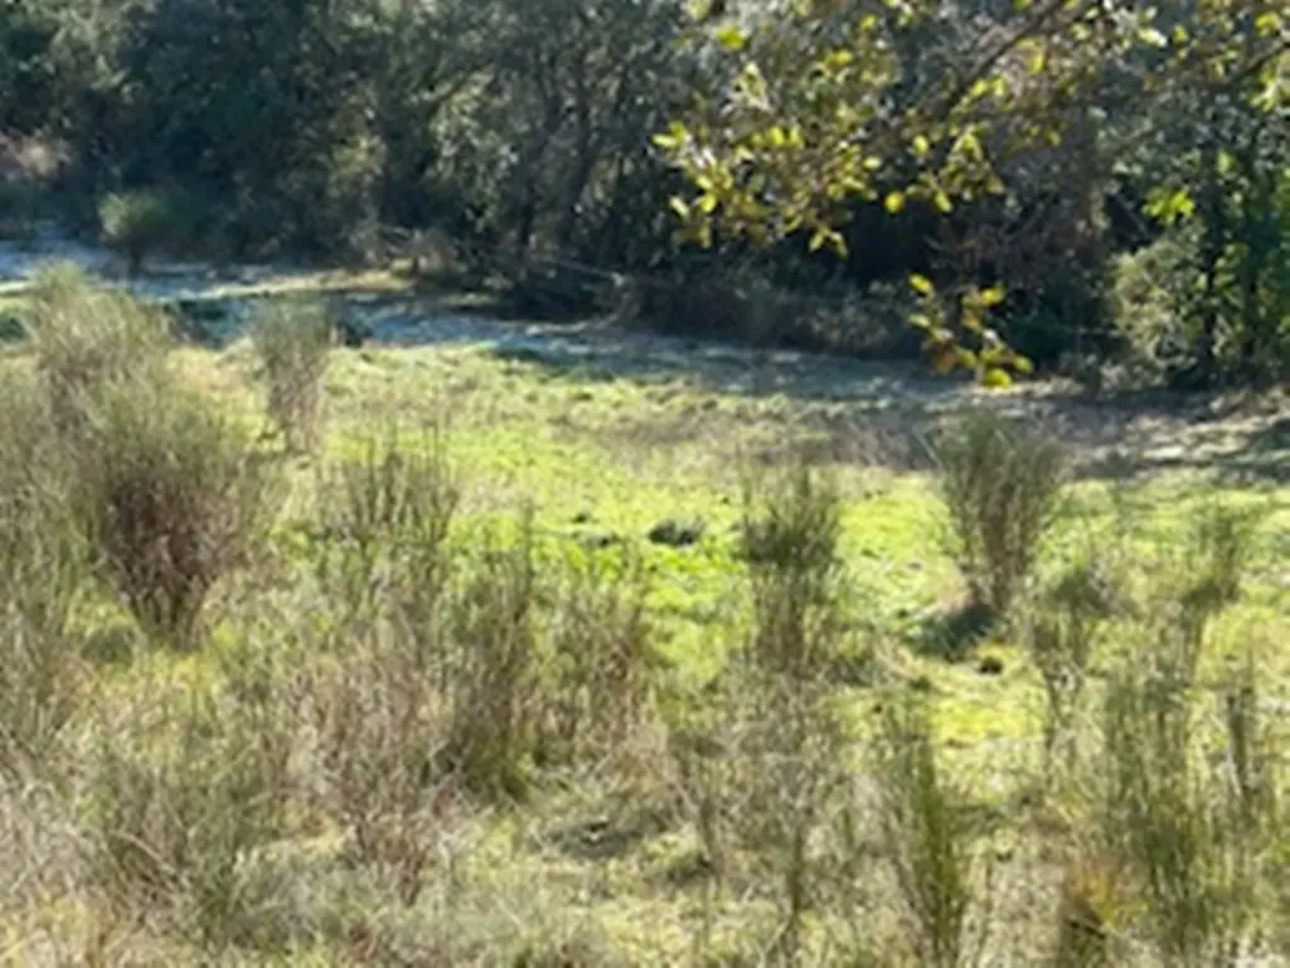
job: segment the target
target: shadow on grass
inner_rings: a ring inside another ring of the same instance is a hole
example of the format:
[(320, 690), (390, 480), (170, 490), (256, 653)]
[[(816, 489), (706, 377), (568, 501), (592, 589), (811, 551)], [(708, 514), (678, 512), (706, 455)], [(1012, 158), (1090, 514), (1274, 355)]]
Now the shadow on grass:
[(951, 662), (960, 662), (970, 657), (976, 646), (982, 643), (996, 627), (996, 619), (990, 609), (976, 602), (967, 601), (946, 609), (939, 610), (927, 617), (911, 635), (911, 645), (918, 654)]

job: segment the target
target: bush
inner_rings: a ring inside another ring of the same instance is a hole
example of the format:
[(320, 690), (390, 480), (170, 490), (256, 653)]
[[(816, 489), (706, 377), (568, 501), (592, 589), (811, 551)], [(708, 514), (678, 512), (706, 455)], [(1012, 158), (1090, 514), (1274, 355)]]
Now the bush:
[(879, 819), (892, 860), (912, 942), (920, 964), (948, 967), (974, 963), (969, 922), (974, 896), (970, 835), (960, 796), (945, 783), (938, 766), (927, 708), (919, 696), (904, 693), (892, 696), (884, 707), (877, 753), (877, 778), (880, 799)]
[(803, 469), (781, 484), (758, 508), (750, 494), (742, 525), (741, 553), (750, 570), (756, 625), (752, 646), (755, 663), (764, 670), (809, 679), (821, 676), (839, 656), (835, 653), (843, 636), (840, 602), (842, 563), (837, 550), (841, 532), (841, 506), (836, 492)]
[[(316, 559), (318, 577), (329, 602), (340, 605), (342, 626), (370, 624), (380, 616), (383, 608), (394, 610), (396, 627), (418, 655), (421, 665), (441, 660), (439, 637), (440, 604), (454, 565), (448, 539), (462, 494), (438, 433), (424, 446), (401, 448), (393, 430), (387, 438), (366, 440), (359, 456), (329, 470), (323, 489), (324, 523), (329, 539)], [(383, 597), (377, 594), (382, 588), (391, 592)]]
[(68, 435), (85, 429), (86, 413), (99, 386), (132, 378), (145, 383), (158, 378), (171, 340), (163, 312), (144, 305), (123, 294), (96, 287), (81, 269), (68, 263), (45, 270), (34, 280), (31, 305), (26, 318), (37, 368), (58, 429)]
[(0, 639), (5, 645), (4, 661), (0, 665), (0, 770), (23, 774), (48, 767), (49, 752), (78, 703), (81, 665), (70, 627), (73, 612), (82, 597), (85, 568), (84, 547), (69, 516), (66, 468), (49, 413), (32, 379), (9, 372), (0, 386)]
[(126, 260), (127, 272), (132, 276), (138, 274), (148, 256), (160, 248), (180, 241), (181, 218), (176, 202), (164, 193), (154, 190), (141, 190), (109, 194), (100, 203), (99, 216), (104, 243)]
[(598, 558), (567, 563), (566, 574), (553, 606), (550, 646), (551, 669), (543, 669), (544, 687), (550, 694), (542, 738), (544, 759), (560, 763), (597, 765), (627, 752), (630, 738), (647, 715), (654, 656), (651, 627), (644, 609), (650, 586), (643, 565), (635, 559), (612, 564)]
[(793, 964), (804, 950), (808, 913), (824, 890), (850, 881), (818, 847), (846, 788), (849, 733), (829, 674), (850, 641), (841, 610), (844, 592), (838, 549), (840, 509), (836, 492), (802, 469), (762, 495), (748, 494), (742, 530), (742, 554), (749, 566), (754, 605), (754, 626), (721, 673), (712, 696), (699, 706), (695, 722), (674, 723), (671, 740), (683, 789), (691, 802), (708, 860), (723, 879), (745, 870), (755, 882), (770, 880), (780, 915), (771, 943), (775, 960)]
[(285, 303), (262, 304), (252, 328), (252, 339), (260, 360), (262, 375), (268, 386), (267, 408), (270, 416), (292, 449), (307, 450), (316, 443), (322, 385), (335, 329), (329, 307), (318, 301), (293, 300)]
[(197, 944), (212, 950), (254, 939), (256, 911), (250, 909), (251, 896), (245, 891), (248, 862), (257, 852), (290, 833), (288, 769), (294, 738), (292, 708), (282, 690), (269, 691), (257, 700), (203, 691), (195, 695), (170, 693), (128, 709), (111, 722), (100, 721), (91, 741), (94, 754), (81, 801), (82, 823), (93, 846), (92, 869), (110, 902), (132, 917), (141, 911), (172, 919), (171, 924)]
[(1071, 767), (1075, 751), (1073, 726), (1076, 712), (1087, 681), (1089, 663), (1103, 627), (1116, 609), (1115, 592), (1107, 578), (1094, 563), (1084, 563), (1069, 570), (1041, 594), (1033, 606), (1026, 625), (1026, 641), (1031, 657), (1043, 680), (1046, 702), (1043, 742), (1046, 767), (1051, 768), (1053, 756), (1060, 742), (1067, 747), (1067, 765)]
[(78, 513), (103, 579), (123, 600), (146, 633), (183, 649), (193, 646), (202, 607), (215, 584), (244, 558), (269, 510), (269, 466), (255, 450), (246, 431), (223, 416), (202, 395), (164, 379), (153, 383), (126, 380), (104, 387), (92, 412), (93, 432), (74, 454)]
[(1185, 366), (1191, 358), (1195, 333), (1188, 321), (1187, 295), (1195, 242), (1187, 231), (1173, 231), (1134, 253), (1118, 256), (1115, 263), (1112, 299), (1116, 327), (1136, 360), (1159, 374)]
[(941, 492), (949, 511), (957, 563), (968, 584), (973, 603), (996, 618), (1006, 614), (1033, 569), (1042, 538), (1055, 517), (1069, 462), (1061, 446), (998, 416), (984, 411), (967, 415), (934, 443), (933, 456), (938, 466)]
[(449, 630), (452, 645), (447, 660), (444, 697), (448, 719), (443, 763), (472, 790), (489, 799), (521, 798), (528, 786), (527, 770), (542, 712), (536, 678), (537, 641), (534, 620), (537, 591), (532, 522), (524, 520), (518, 543), (505, 548), (494, 538), (486, 539), (482, 563), (456, 590), (450, 603)]
[(1271, 749), (1262, 741), (1255, 684), (1249, 677), (1227, 696), (1228, 761), (1233, 764), (1230, 778), (1206, 768), (1199, 754), (1204, 738), (1194, 692), (1196, 669), (1191, 631), (1165, 619), (1142, 628), (1144, 649), (1109, 682), (1104, 702), (1103, 739), (1106, 760), (1105, 831), (1112, 854), (1120, 858), (1143, 898), (1149, 929), (1168, 964), (1209, 964), (1238, 943), (1250, 923), (1260, 879), (1256, 867), (1276, 838), (1269, 826), (1253, 822), (1260, 809), (1255, 778), (1269, 776)]

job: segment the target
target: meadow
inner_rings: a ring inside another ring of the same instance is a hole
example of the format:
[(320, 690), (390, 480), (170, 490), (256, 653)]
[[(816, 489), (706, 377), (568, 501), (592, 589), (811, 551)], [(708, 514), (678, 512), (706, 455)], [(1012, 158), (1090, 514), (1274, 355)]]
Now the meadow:
[(1290, 449), (1284, 407), (1204, 417), (1151, 402), (1097, 406), (1040, 387), (993, 394), (884, 369), (850, 397), (825, 360), (763, 361), (745, 382), (694, 347), (647, 367), (643, 347), (572, 359), (481, 344), (337, 347), (327, 305), (294, 295), (263, 301), (247, 335), (218, 350), (180, 341), (167, 315), (62, 268), (7, 298), (27, 329), (0, 357), (0, 872), (0, 962), (27, 965), (1121, 965), (1282, 964), (1290, 954), (1290, 847), (1283, 760), (1290, 743)]

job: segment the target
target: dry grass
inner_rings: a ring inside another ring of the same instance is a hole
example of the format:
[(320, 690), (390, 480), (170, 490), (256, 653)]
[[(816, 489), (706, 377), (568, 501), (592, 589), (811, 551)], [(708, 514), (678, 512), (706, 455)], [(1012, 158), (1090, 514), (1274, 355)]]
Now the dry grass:
[[(18, 873), (0, 885), (2, 959), (21, 963), (440, 964), (1169, 964), (1210, 963), (1220, 947), (1285, 956), (1286, 873), (1277, 699), (1284, 658), (1229, 648), (1249, 627), (1286, 628), (1275, 524), (1230, 507), (1132, 494), (1115, 519), (1100, 488), (1075, 489), (1091, 539), (1072, 555), (1073, 534), (1059, 521), (1029, 561), (1015, 630), (1001, 625), (985, 647), (1001, 664), (988, 675), (906, 649), (926, 609), (961, 586), (935, 539), (936, 495), (926, 480), (838, 466), (798, 468), (732, 497), (734, 472), (708, 453), (678, 469), (669, 450), (620, 465), (627, 444), (604, 445), (605, 429), (639, 405), (703, 408), (693, 390), (664, 401), (626, 383), (584, 385), (460, 352), (336, 353), (323, 385), (334, 415), (317, 451), (265, 465), (246, 436), (250, 352), (170, 354), (115, 324), (120, 304), (82, 295), (75, 332), (7, 361), (0, 406), (0, 613), (7, 651), (0, 675), (0, 869)], [(112, 636), (173, 623), (187, 650), (102, 650)], [(782, 426), (783, 404), (743, 410), (721, 397), (722, 421), (749, 420), (767, 440)], [(661, 519), (704, 521), (695, 545), (655, 546), (645, 537)], [(585, 389), (591, 411), (553, 440), (551, 414)], [(417, 435), (427, 416), (447, 411), (453, 429)], [(157, 364), (134, 369), (112, 332)], [(261, 473), (286, 476), (283, 500), (262, 490)], [(1038, 756), (1069, 741), (1080, 757)]]
[(335, 327), (328, 306), (320, 301), (297, 298), (288, 301), (269, 303), (262, 306), (252, 329), (252, 341), (260, 361), (263, 378), (267, 386), (267, 412), (290, 447), (298, 452), (312, 449), (318, 440), (322, 386), (330, 356)]

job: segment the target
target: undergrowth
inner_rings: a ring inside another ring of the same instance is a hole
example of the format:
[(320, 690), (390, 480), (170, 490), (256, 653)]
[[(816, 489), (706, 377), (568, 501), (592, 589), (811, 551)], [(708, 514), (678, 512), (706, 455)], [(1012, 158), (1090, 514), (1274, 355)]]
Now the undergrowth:
[[(530, 505), (499, 509), (449, 432), (332, 434), (305, 459), (262, 448), (247, 417), (183, 376), (167, 338), (149, 312), (63, 272), (40, 283), (25, 359), (7, 360), (0, 409), (0, 867), (21, 873), (0, 889), (5, 958), (96, 963), (302, 960), (386, 964), (980, 964), (1051, 960), (1057, 964), (1201, 964), (1282, 953), (1287, 860), (1272, 656), (1230, 647), (1236, 615), (1270, 616), (1257, 517), (1219, 505), (1183, 511), (1162, 540), (1122, 507), (1110, 541), (1053, 560), (1039, 549), (1068, 549), (1055, 513), (1067, 482), (1063, 456), (1026, 429), (977, 418), (937, 450), (961, 566), (973, 595), (993, 612), (1007, 669), (989, 677), (901, 651), (881, 619), (883, 588), (915, 573), (850, 551), (851, 510), (871, 515), (828, 472), (800, 467), (747, 488), (743, 511), (679, 549), (620, 534), (594, 541)], [(318, 332), (284, 335), (284, 385), (307, 387), (273, 417), (292, 435), (311, 423), (329, 347)], [(697, 662), (678, 648), (676, 629), (706, 568), (722, 569), (724, 601), (706, 611)], [(960, 734), (1033, 701), (1043, 703), (1041, 726), (1015, 736), (1018, 755)], [(105, 659), (90, 646), (115, 630), (151, 645)], [(1025, 764), (1040, 761), (1043, 797), (1036, 799)]]

